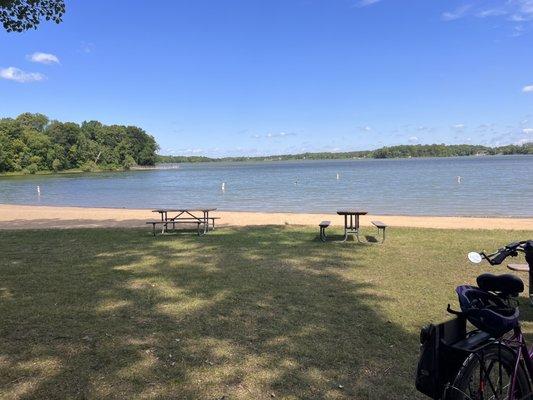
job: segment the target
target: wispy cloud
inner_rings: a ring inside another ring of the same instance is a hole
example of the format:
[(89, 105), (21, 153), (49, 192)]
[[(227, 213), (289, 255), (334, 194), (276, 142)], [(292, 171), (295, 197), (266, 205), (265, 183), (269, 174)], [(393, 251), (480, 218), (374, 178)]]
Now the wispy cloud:
[[(520, 22), (533, 21), (533, 0), (497, 0), (490, 3), (490, 6), (486, 6), (487, 2), (479, 2), (476, 4), (472, 3), (461, 6), (454, 10), (445, 12), (441, 16), (444, 21), (451, 21), (470, 16), (481, 18), (495, 18), (500, 17), (512, 22)], [(514, 36), (520, 35), (520, 32), (515, 31)]]
[(366, 132), (370, 132), (372, 131), (372, 127), (368, 126), (359, 126), (358, 129), (359, 131)]
[(94, 43), (88, 42), (81, 42), (81, 44), (79, 50), (81, 52), (87, 54), (93, 52), (95, 47)]
[(523, 87), (522, 92), (527, 93), (533, 93), (533, 85), (528, 85)]
[(533, 128), (525, 128), (521, 131), (525, 134), (533, 134)]
[(425, 132), (429, 133), (435, 131), (435, 128), (433, 127), (422, 125), (419, 126), (415, 129), (419, 132)]
[(18, 68), (14, 67), (7, 67), (9, 68), (0, 69), (0, 78), (15, 81), (21, 83), (27, 83), (41, 81), (45, 79), (45, 75), (40, 73), (30, 72), (26, 72)]
[(382, 0), (361, 0), (356, 3), (357, 8), (358, 7), (365, 7), (373, 5), (381, 1)]
[(493, 8), (491, 9), (484, 9), (476, 13), (476, 17), (481, 18), (496, 17), (499, 16), (506, 15), (507, 13), (504, 9), (498, 8)]
[(531, 142), (531, 139), (525, 138), (523, 138), (518, 140), (513, 144), (520, 146)]
[(44, 64), (60, 64), (59, 60), (57, 56), (53, 54), (40, 52), (36, 52), (34, 53), (26, 56), (26, 57), (29, 61)]
[(409, 142), (414, 143), (418, 142), (419, 140), (420, 139), (416, 136), (412, 136), (408, 138)]
[(264, 138), (269, 139), (280, 138), (284, 138), (294, 136), (298, 135), (297, 134), (293, 132), (279, 132), (275, 133), (268, 133), (264, 135), (256, 134), (252, 135), (252, 138), (256, 139), (260, 139)]
[(472, 7), (472, 5), (464, 5), (460, 7), (459, 7), (452, 11), (449, 11), (442, 13), (441, 18), (445, 21), (451, 21), (459, 19), (464, 17), (467, 16), (469, 11)]

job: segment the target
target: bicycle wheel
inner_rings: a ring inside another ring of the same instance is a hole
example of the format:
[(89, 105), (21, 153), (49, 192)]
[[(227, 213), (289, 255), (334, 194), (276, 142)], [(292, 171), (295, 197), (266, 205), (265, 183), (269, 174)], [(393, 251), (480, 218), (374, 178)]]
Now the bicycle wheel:
[[(508, 348), (495, 344), (486, 348), (481, 352), (472, 354), (466, 359), (458, 373), (453, 384), (446, 389), (445, 396), (445, 400), (506, 400), (510, 398), (510, 389), (511, 376), (514, 370), (516, 355)], [(531, 387), (527, 373), (522, 362), (520, 362), (518, 367), (514, 392), (512, 398), (516, 400), (533, 400), (533, 395), (531, 391)]]

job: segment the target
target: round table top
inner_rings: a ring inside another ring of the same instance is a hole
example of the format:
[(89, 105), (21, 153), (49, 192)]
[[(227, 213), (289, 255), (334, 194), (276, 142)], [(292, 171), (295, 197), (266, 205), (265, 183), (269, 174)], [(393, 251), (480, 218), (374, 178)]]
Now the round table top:
[(507, 267), (511, 270), (517, 271), (528, 272), (529, 272), (530, 269), (528, 264), (509, 264)]
[(366, 211), (351, 209), (345, 209), (341, 210), (338, 210), (337, 213), (339, 215), (366, 215), (367, 213)]

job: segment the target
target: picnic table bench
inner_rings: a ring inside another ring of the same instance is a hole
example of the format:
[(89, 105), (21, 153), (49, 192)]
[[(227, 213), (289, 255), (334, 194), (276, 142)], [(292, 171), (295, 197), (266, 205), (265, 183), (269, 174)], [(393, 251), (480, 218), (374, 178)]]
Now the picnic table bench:
[(380, 221), (371, 221), (372, 224), (377, 228), (378, 232), (378, 235), (381, 231), (382, 235), (382, 243), (384, 242), (386, 237), (385, 234), (386, 228), (389, 226), (384, 223)]
[(325, 231), (330, 225), (331, 223), (331, 221), (323, 221), (319, 223), (320, 231), (320, 240), (324, 242), (326, 242), (327, 238)]
[[(172, 226), (172, 230), (175, 230), (177, 224), (189, 224), (197, 226), (198, 235), (205, 234), (210, 230), (215, 230), (215, 222), (220, 217), (213, 217), (209, 216), (209, 213), (216, 210), (216, 208), (209, 208), (187, 209), (184, 208), (180, 209), (157, 209), (151, 212), (160, 213), (161, 219), (156, 221), (147, 221), (146, 224), (151, 224), (153, 228), (153, 234), (156, 235), (156, 226), (161, 224), (162, 228), (161, 233), (165, 233), (169, 230), (169, 226)], [(176, 213), (176, 215), (169, 217), (168, 213)], [(195, 213), (201, 213), (201, 215), (195, 215)]]

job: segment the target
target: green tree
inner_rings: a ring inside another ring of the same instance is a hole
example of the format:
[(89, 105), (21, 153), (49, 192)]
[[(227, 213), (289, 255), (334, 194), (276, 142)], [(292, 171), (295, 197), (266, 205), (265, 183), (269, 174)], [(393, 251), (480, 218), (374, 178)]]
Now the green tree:
[(117, 125), (107, 126), (96, 121), (85, 122), (80, 125), (72, 122), (49, 121), (47, 117), (41, 114), (24, 113), (14, 119), (8, 118), (0, 119), (0, 172), (23, 170), (28, 173), (43, 170), (57, 171), (61, 169), (81, 168), (84, 170), (111, 169), (129, 168), (135, 165), (151, 165), (155, 164), (157, 145), (154, 138), (138, 127)]
[(0, 0), (0, 21), (7, 32), (22, 32), (32, 28), (36, 30), (42, 19), (50, 20), (56, 23), (60, 23), (65, 12), (65, 5), (64, 0)]
[(38, 113), (33, 114), (31, 113), (23, 113), (18, 116), (15, 121), (17, 121), (22, 127), (31, 128), (39, 132), (44, 132), (45, 128), (49, 124), (49, 119), (45, 115)]

